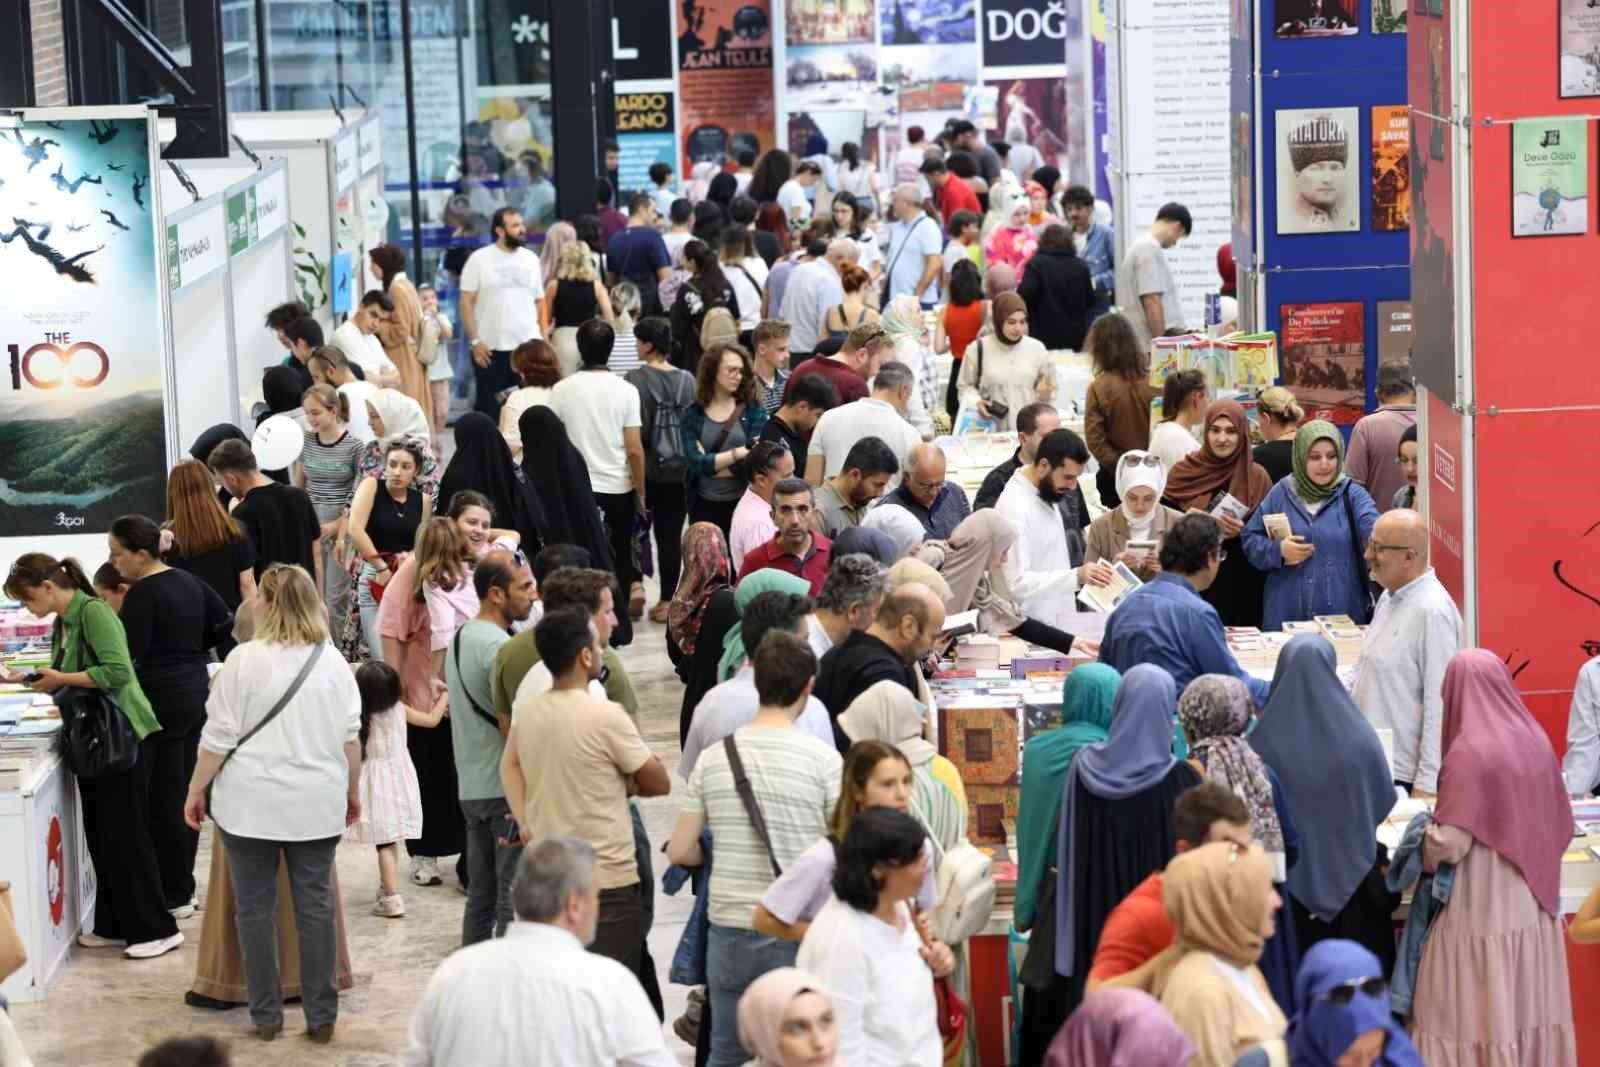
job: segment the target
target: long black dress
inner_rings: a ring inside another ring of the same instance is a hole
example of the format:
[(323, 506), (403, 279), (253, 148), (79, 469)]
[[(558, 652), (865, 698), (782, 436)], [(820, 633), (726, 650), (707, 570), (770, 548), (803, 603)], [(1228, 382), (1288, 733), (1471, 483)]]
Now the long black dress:
[(1177, 798), (1202, 780), (1188, 763), (1178, 762), (1161, 782), (1129, 797), (1109, 801), (1090, 792), (1081, 781), (1074, 784), (1077, 793), (1073, 802), (1074, 864), (1074, 974), (1068, 978), (1055, 974), (1054, 897), (1055, 867), (1046, 871), (1040, 902), (1041, 921), (1036, 923), (1023, 973), (1023, 1013), (1019, 1064), (1038, 1065), (1062, 1024), (1082, 1000), (1086, 981), (1104, 924), (1111, 911), (1150, 874), (1163, 869), (1177, 852), (1173, 816)]
[(1223, 625), (1229, 627), (1261, 627), (1264, 617), (1264, 588), (1265, 576), (1252, 565), (1246, 556), (1240, 539), (1236, 537), (1225, 540), (1221, 545), (1227, 556), (1221, 563), (1215, 582), (1200, 595), (1216, 609)]
[(695, 709), (703, 696), (719, 682), (718, 669), (723, 653), (723, 640), (730, 629), (739, 623), (740, 615), (733, 589), (728, 588), (716, 591), (706, 606), (693, 655), (679, 662), (679, 672), (686, 686), (680, 710), (680, 747), (686, 739)]

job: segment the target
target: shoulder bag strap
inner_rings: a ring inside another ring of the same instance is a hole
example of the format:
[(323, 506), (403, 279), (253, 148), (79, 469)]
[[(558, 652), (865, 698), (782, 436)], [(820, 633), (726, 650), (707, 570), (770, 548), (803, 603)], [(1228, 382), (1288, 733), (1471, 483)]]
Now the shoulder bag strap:
[(497, 730), (501, 728), (498, 718), (481, 707), (469, 691), (459, 662), (460, 629), (451, 642), (452, 654), (457, 675), (464, 693), (472, 710)]
[(755, 796), (733, 736), (724, 737), (724, 748), (733, 775), (735, 787), (748, 816), (765, 849), (775, 877), (781, 877), (783, 871), (776, 858), (766, 821)]
[(287, 689), (262, 720), (248, 731), (224, 756), (213, 779), (213, 784), (237, 751), (274, 720), (285, 708), (302, 687), (326, 647), (324, 643), (319, 643), (313, 646), (311, 653)]
[(910, 238), (922, 221), (930, 217), (925, 213), (907, 228), (905, 237), (900, 248), (896, 250), (895, 254), (891, 259), (885, 274), (887, 276), (891, 275), (895, 266), (909, 244)]
[(740, 423), (746, 409), (745, 404), (737, 404), (728, 421), (724, 426), (721, 433), (710, 449), (711, 456), (719, 454), (723, 446), (731, 435), (733, 426)]
[(1356, 572), (1359, 576), (1362, 590), (1368, 606), (1367, 614), (1370, 620), (1372, 595), (1370, 576), (1360, 541), (1360, 535), (1348, 485), (1346, 485), (1341, 497), (1356, 563)]

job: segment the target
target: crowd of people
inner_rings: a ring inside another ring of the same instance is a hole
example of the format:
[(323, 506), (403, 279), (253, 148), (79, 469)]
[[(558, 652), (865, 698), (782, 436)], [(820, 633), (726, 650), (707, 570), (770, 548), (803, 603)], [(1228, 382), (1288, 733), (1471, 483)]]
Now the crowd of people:
[[(377, 288), (331, 336), (300, 304), (268, 315), (286, 356), (264, 376), (260, 418), (294, 418), (305, 442), (289, 468), (263, 471), (245, 430), (218, 424), (168, 473), (166, 515), (118, 518), (93, 582), (76, 561), (30, 552), (10, 569), (5, 594), (58, 621), (38, 691), (99, 690), (114, 698), (140, 753), (130, 767), (80, 781), (85, 838), (101, 884), (95, 922), (78, 943), (144, 960), (177, 949), (196, 905), (195, 855), (205, 820), (215, 826), (192, 1007), (246, 1006), (257, 1037), (275, 1040), (296, 997), (313, 1041), (331, 1042), (351, 971), (335, 857), (341, 843), (376, 853), (375, 918), (403, 919), (408, 893), (454, 882), (464, 893), (460, 948), (437, 966), (412, 1020), (408, 1064), (673, 1063), (651, 930), (656, 887), (690, 887), (695, 909), (665, 977), (695, 989), (673, 1029), (711, 1066), (961, 1062), (965, 930), (941, 908), (969, 833), (967, 789), (934, 740), (930, 679), (951, 644), (945, 620), (974, 611), (973, 629), (1074, 655), (1057, 725), (1026, 743), (1016, 824), (1015, 929), (1029, 938), (1019, 978), (1021, 1064), (1574, 1064), (1576, 1056), (1558, 892), (1571, 808), (1600, 779), (1600, 659), (1581, 679), (1565, 769), (1494, 655), (1464, 647), (1460, 612), (1432, 571), (1417, 496), (1415, 401), (1406, 365), (1379, 369), (1379, 408), (1346, 435), (1273, 387), (1245, 406), (1193, 371), (1150, 385), (1150, 339), (1185, 329), (1183, 304), (1165, 253), (1193, 228), (1183, 204), (1164, 205), (1118, 261), (1094, 197), (1038, 158), (954, 124), (931, 143), (916, 129), (881, 181), (856, 145), (768, 153), (627, 196), (597, 181), (595, 214), (545, 227), (540, 253), (518, 207), (502, 207), (461, 269), (459, 323), (407, 278), (397, 245), (372, 250)], [(681, 689), (679, 759), (646, 743), (626, 650), (645, 622), (662, 628)], [(1281, 628), (1335, 614), (1367, 626), (1349, 684), (1322, 636), (1295, 635), (1268, 682), (1239, 666), (1226, 627)], [(1016, 433), (1017, 448), (969, 498), (935, 436), (976, 426)], [(1391, 917), (1407, 876), (1430, 880), (1438, 917), (1396, 947)], [(1393, 856), (1376, 839), (1399, 791), (1434, 802)], [(1083, 398), (1060, 397), (1055, 355), (1085, 351), (1096, 373)], [(678, 813), (668, 841), (651, 841), (635, 799), (673, 795)], [(1121, 572), (1140, 582), (1092, 631), (1082, 616)], [(153, 1064), (222, 1062), (215, 1047), (192, 1040)], [(471, 381), (450, 374), (453, 345), (470, 359)]]

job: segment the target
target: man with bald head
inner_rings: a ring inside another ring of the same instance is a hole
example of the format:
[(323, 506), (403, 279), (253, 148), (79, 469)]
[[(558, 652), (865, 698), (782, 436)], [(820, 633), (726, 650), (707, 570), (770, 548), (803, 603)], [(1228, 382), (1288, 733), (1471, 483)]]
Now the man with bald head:
[(787, 283), (779, 316), (791, 326), (790, 352), (811, 354), (821, 338), (820, 332), (823, 315), (830, 309), (843, 302), (844, 296), (841, 279), (843, 270), (859, 260), (860, 250), (856, 242), (847, 237), (838, 237), (829, 242), (824, 257), (796, 266)]
[(920, 695), (916, 662), (931, 649), (944, 625), (945, 612), (942, 600), (926, 585), (911, 581), (892, 590), (884, 597), (871, 625), (864, 631), (852, 631), (843, 642), (829, 650), (820, 663), (814, 695), (827, 707), (840, 753), (848, 751), (851, 741), (838, 725), (838, 718), (863, 691), (886, 679), (901, 685), (915, 696)]
[(900, 485), (876, 507), (900, 507), (910, 513), (922, 526), (926, 539), (948, 540), (955, 529), (971, 512), (965, 491), (959, 484), (946, 480), (947, 461), (942, 449), (933, 443), (923, 442), (912, 447), (906, 455)]
[(1462, 623), (1459, 610), (1428, 564), (1428, 531), (1424, 517), (1412, 509), (1394, 509), (1380, 516), (1366, 545), (1365, 556), (1371, 577), (1385, 589), (1363, 640), (1354, 693), (1356, 703), (1375, 728), (1393, 731), (1392, 766), (1395, 783), (1416, 797), (1434, 797), (1442, 755), (1443, 679), (1448, 664), (1461, 647)]

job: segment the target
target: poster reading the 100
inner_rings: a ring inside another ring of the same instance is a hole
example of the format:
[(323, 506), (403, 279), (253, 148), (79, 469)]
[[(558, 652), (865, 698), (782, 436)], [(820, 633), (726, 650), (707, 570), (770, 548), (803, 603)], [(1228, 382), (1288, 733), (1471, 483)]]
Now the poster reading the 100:
[(147, 121), (142, 117), (98, 120), (31, 121), (0, 129), (0, 187), (6, 208), (0, 221), (0, 275), (6, 279), (10, 298), (0, 303), (0, 344), (7, 360), (0, 390), (0, 529), (6, 536), (99, 533), (124, 513), (163, 515), (165, 458), (159, 294)]

